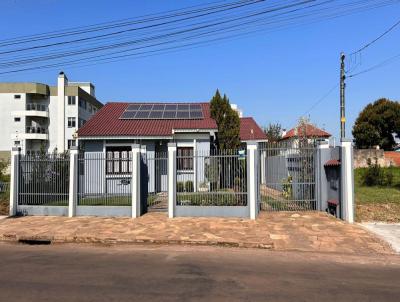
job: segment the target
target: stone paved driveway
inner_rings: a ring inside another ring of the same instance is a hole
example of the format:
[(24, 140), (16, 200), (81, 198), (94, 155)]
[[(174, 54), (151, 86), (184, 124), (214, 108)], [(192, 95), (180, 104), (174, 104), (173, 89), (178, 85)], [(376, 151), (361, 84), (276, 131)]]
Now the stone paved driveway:
[(221, 245), (225, 246), (267, 248), (281, 250), (290, 250), (366, 254), (387, 254), (393, 252), (390, 247), (370, 232), (356, 225), (351, 225), (336, 219), (324, 213), (290, 213), (286, 212), (274, 213), (262, 212), (256, 221), (233, 218), (180, 218), (168, 219), (165, 213), (149, 213), (137, 219), (123, 218), (78, 217), (71, 218), (63, 217), (43, 217), (35, 216), (15, 218), (11, 218), (0, 220), (0, 240), (7, 241), (17, 241), (23, 239), (48, 239), (54, 242), (77, 243), (87, 242), (92, 243), (141, 243), (174, 244)]

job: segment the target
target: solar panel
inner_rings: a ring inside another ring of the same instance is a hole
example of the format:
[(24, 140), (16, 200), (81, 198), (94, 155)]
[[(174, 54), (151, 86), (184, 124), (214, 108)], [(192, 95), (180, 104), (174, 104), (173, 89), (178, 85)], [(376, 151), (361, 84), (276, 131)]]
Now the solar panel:
[(200, 104), (190, 104), (190, 110), (193, 111), (201, 111), (202, 109)]
[(189, 118), (190, 116), (190, 115), (189, 111), (177, 111), (177, 115), (176, 118), (181, 119)]
[(163, 118), (164, 119), (175, 119), (176, 117), (176, 111), (164, 111)]
[(130, 104), (126, 110), (129, 111), (135, 111), (139, 109), (140, 108), (140, 104), (131, 104), (131, 106)]
[(165, 106), (165, 110), (168, 111), (176, 111), (177, 107), (177, 104), (166, 104)]
[(153, 104), (142, 104), (140, 108), (140, 111), (144, 111), (151, 110), (153, 106)]
[(126, 111), (122, 114), (121, 119), (133, 119), (135, 117), (136, 113), (136, 111)]
[(189, 104), (178, 104), (177, 108), (178, 106), (177, 110), (181, 111), (185, 111), (189, 110)]
[(135, 117), (135, 119), (147, 119), (149, 117), (150, 111), (138, 111)]
[(203, 114), (202, 111), (191, 111), (190, 114), (190, 118), (193, 119), (199, 119), (203, 118)]
[(153, 108), (151, 109), (154, 110), (159, 111), (163, 111), (165, 107), (165, 104), (154, 104)]
[(205, 116), (203, 116), (202, 106), (199, 104), (161, 104), (157, 103), (155, 104), (147, 103), (145, 104), (129, 104), (127, 108), (120, 117), (120, 119), (201, 119)]
[(163, 111), (151, 111), (149, 117), (147, 118), (152, 119), (161, 119), (163, 116)]

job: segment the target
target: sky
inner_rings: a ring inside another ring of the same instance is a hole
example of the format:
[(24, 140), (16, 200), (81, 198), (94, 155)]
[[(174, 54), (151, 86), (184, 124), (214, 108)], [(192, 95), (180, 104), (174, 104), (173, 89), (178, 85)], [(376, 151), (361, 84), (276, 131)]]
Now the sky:
[[(246, 116), (253, 116), (262, 127), (272, 123), (280, 123), (286, 129), (293, 128), (301, 116), (309, 117), (313, 123), (338, 137), (340, 129), (339, 108), (339, 88), (334, 89), (330, 95), (320, 101), (339, 81), (340, 52), (350, 53), (374, 39), (400, 19), (400, 3), (392, 6), (316, 23), (269, 33), (263, 32), (243, 38), (183, 51), (155, 56), (81, 68), (62, 68), (71, 81), (91, 81), (96, 87), (96, 97), (103, 103), (114, 101), (163, 101), (172, 102), (209, 101), (217, 89), (226, 94), (232, 103), (238, 104)], [(200, 0), (173, 1), (157, 0), (86, 0), (0, 0), (0, 30), (2, 39), (127, 18), (200, 4)], [(394, 100), (400, 100), (400, 58), (381, 68), (347, 80), (346, 91), (346, 114), (347, 118), (346, 135), (350, 137), (354, 122), (363, 107), (379, 98), (384, 97)], [(400, 53), (400, 26), (362, 53), (362, 64), (357, 71), (361, 71)], [(59, 69), (0, 76), (0, 82), (39, 82), (55, 85)]]

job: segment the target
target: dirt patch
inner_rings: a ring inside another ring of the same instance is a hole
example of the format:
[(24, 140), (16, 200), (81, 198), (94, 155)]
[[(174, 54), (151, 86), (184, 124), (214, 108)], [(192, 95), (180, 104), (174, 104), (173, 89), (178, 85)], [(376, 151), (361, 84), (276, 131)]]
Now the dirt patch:
[(372, 203), (370, 204), (364, 204), (356, 206), (356, 220), (359, 222), (366, 222), (375, 221), (391, 223), (400, 223), (400, 203)]

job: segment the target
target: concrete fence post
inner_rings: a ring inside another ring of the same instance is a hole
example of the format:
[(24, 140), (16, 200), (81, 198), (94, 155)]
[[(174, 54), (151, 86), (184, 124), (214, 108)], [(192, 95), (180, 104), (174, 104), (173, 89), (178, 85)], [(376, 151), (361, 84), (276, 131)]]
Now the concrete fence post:
[(9, 215), (14, 217), (17, 213), (18, 200), (19, 188), (19, 170), (20, 148), (16, 147), (13, 147), (11, 153), (11, 165), (10, 186), (10, 194)]
[(172, 219), (175, 215), (176, 197), (176, 170), (177, 172), (176, 154), (177, 150), (176, 143), (169, 143), (168, 146), (168, 217)]
[(326, 177), (324, 169), (324, 165), (326, 161), (324, 150), (329, 149), (329, 142), (325, 141), (320, 141), (317, 147), (315, 166), (315, 180), (316, 204), (316, 208), (319, 212), (325, 210), (323, 205), (327, 200), (327, 187)]
[(247, 142), (247, 153), (248, 181), (247, 179), (248, 185), (248, 199), (250, 211), (250, 219), (256, 219), (258, 213), (257, 186), (258, 179), (257, 175), (258, 175), (256, 158), (257, 158), (257, 142)]
[(142, 209), (141, 208), (141, 148), (139, 144), (132, 144), (132, 168), (131, 191), (131, 202), (132, 218), (140, 217)]
[(78, 183), (79, 179), (78, 170), (78, 156), (79, 152), (78, 147), (74, 146), (72, 146), (70, 150), (70, 158), (69, 181), (69, 194), (68, 213), (68, 217), (72, 217), (76, 216), (76, 211), (78, 195)]
[(353, 147), (351, 139), (341, 139), (341, 150), (340, 154), (341, 160), (341, 197), (342, 217), (346, 222), (353, 223), (354, 221), (354, 181), (353, 158)]

